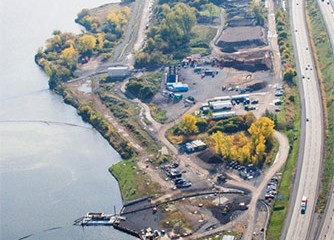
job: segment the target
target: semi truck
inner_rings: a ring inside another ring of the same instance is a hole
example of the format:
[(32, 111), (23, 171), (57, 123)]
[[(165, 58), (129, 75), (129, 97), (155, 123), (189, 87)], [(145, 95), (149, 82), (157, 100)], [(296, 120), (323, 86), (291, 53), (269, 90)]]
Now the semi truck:
[(305, 196), (303, 196), (301, 203), (301, 214), (305, 214), (307, 206), (307, 197)]

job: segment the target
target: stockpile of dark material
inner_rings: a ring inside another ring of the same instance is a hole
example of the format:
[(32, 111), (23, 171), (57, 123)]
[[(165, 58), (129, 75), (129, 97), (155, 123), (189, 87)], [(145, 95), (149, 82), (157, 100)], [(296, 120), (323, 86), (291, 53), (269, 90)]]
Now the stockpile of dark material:
[(266, 36), (264, 28), (257, 26), (244, 26), (240, 27), (230, 27), (224, 30), (217, 44), (218, 48), (219, 46), (223, 52), (235, 52), (241, 49), (258, 47), (266, 45)]
[(250, 10), (251, 1), (247, 0), (225, 0), (220, 4), (225, 10), (226, 14), (225, 25), (226, 27), (222, 33), (216, 44), (220, 48), (221, 52), (218, 56), (215, 56), (222, 67), (231, 67), (238, 70), (254, 72), (257, 71), (264, 71), (272, 69), (272, 54), (269, 50), (264, 48), (268, 45), (266, 29), (264, 27), (265, 22), (258, 19), (255, 16)]
[(197, 157), (203, 161), (209, 164), (213, 164), (222, 163), (223, 161), (223, 160), (218, 154), (213, 151), (209, 149), (206, 150), (198, 154)]
[(250, 72), (261, 71), (269, 70), (273, 68), (271, 57), (271, 52), (268, 50), (261, 50), (257, 51), (247, 52), (235, 54), (222, 54), (221, 56), (217, 57), (216, 58), (217, 63), (218, 63), (223, 67), (232, 67), (239, 70), (245, 70)]

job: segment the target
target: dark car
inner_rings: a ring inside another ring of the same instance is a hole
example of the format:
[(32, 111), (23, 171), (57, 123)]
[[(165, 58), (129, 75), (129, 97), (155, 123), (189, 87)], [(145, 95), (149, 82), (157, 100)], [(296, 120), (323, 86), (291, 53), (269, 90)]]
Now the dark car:
[(182, 178), (177, 178), (179, 179), (175, 179), (174, 182), (176, 184), (183, 184), (186, 180)]
[(179, 188), (187, 188), (192, 186), (191, 182), (187, 181), (184, 182), (180, 184), (176, 184), (176, 187)]

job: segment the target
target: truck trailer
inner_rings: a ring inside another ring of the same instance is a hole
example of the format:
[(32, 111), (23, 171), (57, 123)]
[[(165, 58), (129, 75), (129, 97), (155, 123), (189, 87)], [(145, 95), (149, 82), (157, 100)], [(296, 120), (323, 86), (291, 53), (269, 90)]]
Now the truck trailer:
[(236, 114), (234, 111), (230, 111), (228, 112), (219, 112), (213, 113), (212, 118), (214, 120), (218, 120), (226, 118), (233, 116), (237, 115)]
[(231, 110), (233, 106), (231, 102), (229, 101), (219, 101), (215, 102), (212, 102), (209, 104), (211, 109), (214, 111), (229, 111)]

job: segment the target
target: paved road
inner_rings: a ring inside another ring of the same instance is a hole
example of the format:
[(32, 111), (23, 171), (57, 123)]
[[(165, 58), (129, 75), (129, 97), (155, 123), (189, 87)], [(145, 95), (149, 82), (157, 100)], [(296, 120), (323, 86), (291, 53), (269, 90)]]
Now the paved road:
[[(323, 17), (324, 21), (330, 40), (333, 56), (334, 54), (334, 0), (318, 0), (318, 4)], [(334, 237), (334, 192), (332, 188), (332, 193), (328, 200), (328, 205), (324, 214), (325, 219), (324, 220), (322, 226), (320, 230), (320, 234), (318, 235), (317, 239), (333, 239)]]
[(331, 194), (329, 200), (329, 205), (327, 206), (325, 218), (319, 235), (318, 234), (317, 239), (321, 240), (332, 239), (334, 238), (334, 186), (333, 184)]
[[(301, 117), (302, 123), (302, 139), (305, 144), (301, 147), (300, 156), (301, 163), (299, 166), (300, 174), (297, 178), (295, 184), (297, 186), (296, 197), (292, 199), (290, 210), (292, 212), (291, 219), (287, 219), (286, 224), (288, 227), (285, 239), (291, 240), (295, 240), (299, 239), (303, 240), (308, 239), (309, 230), (312, 222), (318, 193), (318, 187), (320, 167), (322, 158), (323, 136), (323, 125), (321, 101), (318, 80), (315, 72), (314, 67), (305, 18), (305, 2), (302, 0), (291, 0), (291, 13), (294, 44), (296, 56), (297, 68), (300, 76), (305, 76), (300, 78), (302, 91), (303, 94), (302, 99), (303, 112)], [(307, 206), (306, 213), (302, 215), (300, 208), (301, 200), (303, 196), (307, 196)]]
[(279, 132), (275, 131), (274, 137), (278, 140), (279, 144), (279, 149), (274, 162), (272, 166), (270, 168), (265, 174), (263, 179), (260, 185), (257, 187), (257, 191), (253, 192), (253, 194), (251, 202), (249, 205), (248, 215), (247, 217), (249, 220), (246, 233), (244, 234), (243, 239), (248, 240), (248, 239), (252, 239), (253, 232), (254, 230), (255, 224), (254, 220), (256, 215), (256, 205), (267, 184), (272, 177), (282, 168), (288, 156), (289, 150), (289, 142), (286, 136), (283, 134)]
[(333, 51), (332, 52), (334, 56), (334, 0), (318, 0), (318, 4), (322, 14), (326, 27), (330, 40)]

